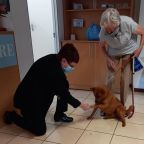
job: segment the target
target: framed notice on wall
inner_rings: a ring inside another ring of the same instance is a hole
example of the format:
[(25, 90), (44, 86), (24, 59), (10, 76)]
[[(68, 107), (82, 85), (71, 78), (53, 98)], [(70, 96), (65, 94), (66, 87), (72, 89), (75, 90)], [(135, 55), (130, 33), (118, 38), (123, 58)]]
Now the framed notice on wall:
[(14, 33), (12, 32), (0, 32), (0, 68), (4, 68), (12, 66), (17, 65), (17, 59), (16, 50), (14, 37)]

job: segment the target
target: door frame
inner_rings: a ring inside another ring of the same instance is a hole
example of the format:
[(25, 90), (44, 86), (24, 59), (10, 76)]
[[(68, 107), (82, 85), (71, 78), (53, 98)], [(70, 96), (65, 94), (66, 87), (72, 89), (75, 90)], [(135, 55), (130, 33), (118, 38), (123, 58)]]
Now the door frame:
[(57, 0), (51, 0), (52, 6), (52, 10), (53, 20), (54, 28), (53, 26), (54, 30), (52, 31), (54, 31), (53, 35), (54, 39), (54, 47), (57, 53), (58, 53), (58, 52), (60, 48), (60, 44), (59, 31), (59, 24), (58, 15), (58, 11), (57, 7), (58, 9), (58, 4)]

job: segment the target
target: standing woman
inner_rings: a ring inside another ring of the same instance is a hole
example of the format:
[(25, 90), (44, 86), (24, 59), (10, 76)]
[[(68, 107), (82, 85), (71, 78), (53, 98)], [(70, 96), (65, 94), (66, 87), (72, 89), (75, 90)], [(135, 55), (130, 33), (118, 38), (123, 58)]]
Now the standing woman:
[[(120, 60), (122, 60), (122, 63), (127, 60), (133, 55), (133, 57), (137, 57), (139, 56), (141, 51), (144, 44), (144, 28), (135, 22), (131, 17), (125, 16), (121, 16), (117, 10), (113, 8), (107, 8), (103, 13), (101, 17), (100, 23), (101, 27), (100, 36), (100, 45), (107, 58), (108, 75), (107, 82), (108, 87), (111, 88), (114, 81), (114, 73), (117, 72), (117, 68), (119, 64)], [(121, 98), (125, 96), (126, 99), (127, 91), (129, 88), (130, 71), (131, 69), (130, 63), (129, 63), (125, 66), (124, 71), (124, 79), (123, 86), (121, 86), (121, 90), (120, 94)], [(140, 48), (138, 45), (135, 38), (136, 35), (141, 35)], [(124, 104), (124, 101), (121, 102)]]

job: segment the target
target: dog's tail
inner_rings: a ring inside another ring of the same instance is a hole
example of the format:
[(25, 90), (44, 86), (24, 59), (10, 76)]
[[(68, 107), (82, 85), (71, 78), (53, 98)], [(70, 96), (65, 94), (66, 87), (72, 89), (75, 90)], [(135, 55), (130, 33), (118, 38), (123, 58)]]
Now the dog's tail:
[(135, 110), (134, 105), (130, 105), (128, 109), (126, 111), (126, 115), (128, 118), (128, 119), (132, 117), (134, 113), (134, 108)]

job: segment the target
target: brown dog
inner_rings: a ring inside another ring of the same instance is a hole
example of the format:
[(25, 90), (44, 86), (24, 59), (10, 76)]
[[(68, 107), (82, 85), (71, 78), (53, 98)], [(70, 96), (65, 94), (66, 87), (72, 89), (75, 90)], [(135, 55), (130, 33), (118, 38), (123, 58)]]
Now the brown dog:
[(131, 118), (134, 112), (134, 107), (133, 105), (129, 106), (129, 107), (126, 111), (126, 109), (122, 104), (112, 93), (106, 86), (101, 86), (103, 87), (97, 87), (90, 89), (93, 91), (95, 98), (95, 105), (92, 105), (91, 108), (95, 108), (94, 109), (92, 113), (88, 118), (89, 119), (91, 119), (95, 113), (98, 108), (103, 112), (105, 113), (104, 119), (105, 117), (105, 119), (112, 118), (116, 118), (122, 122), (122, 123), (123, 128), (126, 124), (125, 119), (125, 117)]

